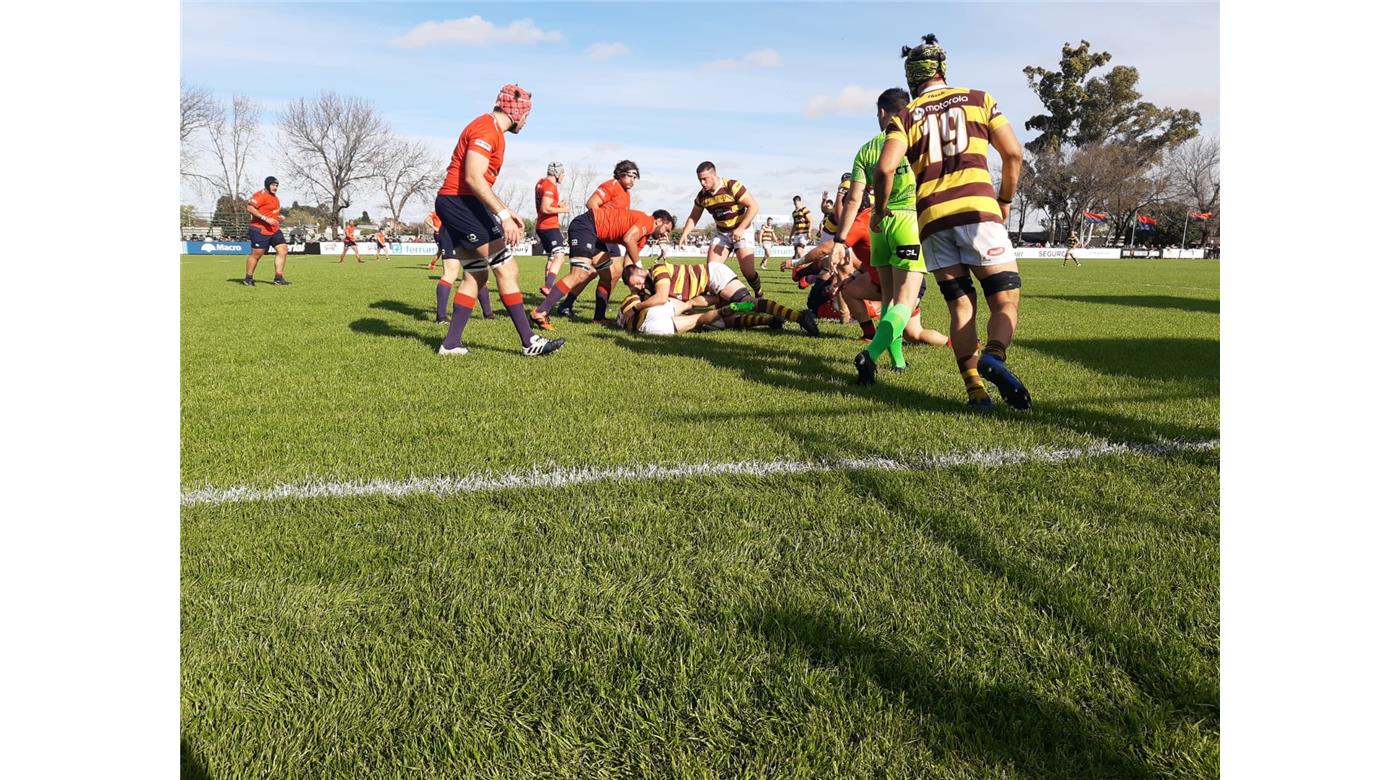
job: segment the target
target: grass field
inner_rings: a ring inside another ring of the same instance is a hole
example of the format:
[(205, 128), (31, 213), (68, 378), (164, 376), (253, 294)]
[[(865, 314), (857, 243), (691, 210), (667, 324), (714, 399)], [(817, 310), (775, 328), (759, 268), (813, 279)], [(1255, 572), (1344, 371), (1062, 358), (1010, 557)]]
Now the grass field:
[[(186, 777), (1212, 777), (1219, 769), (1219, 371), (1219, 264), (1201, 261), (1023, 262), (1024, 318), (1009, 359), (1036, 396), (1032, 414), (969, 415), (949, 351), (907, 347), (911, 370), (864, 389), (851, 384), (856, 330), (824, 323), (822, 338), (763, 330), (645, 339), (578, 321), (558, 323), (569, 344), (547, 359), (523, 359), (509, 319), (473, 320), (464, 339), (474, 354), (453, 360), (434, 354), (444, 328), (432, 323), (433, 278), (416, 258), (337, 266), (333, 258), (292, 257), (289, 287), (241, 287), (242, 257), (182, 257), (182, 765)], [(805, 299), (784, 274), (766, 272), (768, 293), (791, 307)], [(290, 485), (313, 497), (228, 501), (229, 490), (267, 491)], [(522, 261), (527, 305), (536, 302), (542, 259)], [(935, 291), (924, 322), (943, 330), (947, 316)], [(683, 475), (691, 464), (731, 465)], [(677, 467), (652, 479), (645, 466)]]

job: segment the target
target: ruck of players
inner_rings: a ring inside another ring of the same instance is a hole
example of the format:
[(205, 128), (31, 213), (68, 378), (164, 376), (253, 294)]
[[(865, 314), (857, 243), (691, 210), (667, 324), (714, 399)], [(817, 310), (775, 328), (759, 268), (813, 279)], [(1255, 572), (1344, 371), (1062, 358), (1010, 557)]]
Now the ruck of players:
[[(471, 353), (463, 341), (474, 310), (491, 320), (491, 286), (515, 329), (523, 356), (545, 356), (564, 346), (557, 321), (575, 318), (574, 301), (593, 284), (593, 325), (642, 335), (667, 336), (746, 327), (792, 328), (810, 337), (823, 336), (818, 319), (857, 325), (863, 346), (851, 360), (856, 383), (874, 384), (882, 363), (895, 372), (908, 370), (905, 345), (948, 348), (972, 410), (992, 409), (988, 383), (1014, 409), (1030, 409), (1031, 394), (1009, 365), (1008, 354), (1019, 316), (1021, 278), (1005, 223), (1019, 182), (1023, 153), (1010, 123), (987, 92), (948, 84), (949, 55), (932, 34), (916, 45), (901, 48), (906, 88), (886, 88), (872, 106), (877, 131), (862, 143), (852, 140), (853, 166), (840, 174), (834, 197), (821, 193), (819, 235), (811, 237), (815, 216), (799, 194), (791, 196), (791, 255), (780, 266), (806, 294), (806, 307), (794, 310), (767, 297), (759, 271), (766, 270), (779, 236), (771, 218), (760, 219), (760, 202), (734, 172), (703, 160), (694, 168), (698, 188), (688, 211), (632, 209), (632, 193), (643, 167), (629, 158), (616, 162), (610, 177), (596, 184), (582, 209), (565, 222), (573, 207), (561, 198), (559, 186), (571, 174), (562, 162), (550, 162), (535, 186), (535, 236), (547, 257), (537, 303), (527, 309), (512, 248), (526, 238), (524, 221), (493, 189), (506, 162), (506, 137), (523, 131), (534, 108), (532, 94), (517, 84), (503, 85), (489, 111), (470, 120), (460, 134), (426, 223), (434, 229), (438, 252), (428, 267), (443, 265), (435, 286), (435, 320), (446, 329), (437, 353), (458, 358)], [(276, 179), (249, 200), (251, 253), (245, 283), (250, 285), (260, 255), (276, 250), (277, 283), (283, 285), (287, 248), (277, 222)], [(708, 215), (715, 229), (702, 262), (683, 262), (666, 254), (669, 245), (684, 245)], [(936, 289), (948, 310), (947, 334), (923, 322), (922, 297)], [(355, 224), (347, 222), (340, 264), (351, 251), (360, 259)], [(614, 318), (607, 312), (618, 284), (627, 289)], [(1000, 157), (1000, 182), (992, 181), (988, 150)], [(984, 335), (976, 329), (979, 304), (990, 311)], [(387, 246), (383, 231), (374, 234), (377, 260)]]

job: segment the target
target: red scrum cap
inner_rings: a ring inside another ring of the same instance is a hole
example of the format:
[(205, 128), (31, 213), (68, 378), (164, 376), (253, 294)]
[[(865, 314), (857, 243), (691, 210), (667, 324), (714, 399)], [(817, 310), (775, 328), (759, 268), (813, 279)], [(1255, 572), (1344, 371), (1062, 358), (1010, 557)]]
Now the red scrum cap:
[(507, 84), (501, 88), (496, 101), (496, 106), (512, 120), (518, 126), (532, 109), (531, 94), (527, 92), (517, 84)]

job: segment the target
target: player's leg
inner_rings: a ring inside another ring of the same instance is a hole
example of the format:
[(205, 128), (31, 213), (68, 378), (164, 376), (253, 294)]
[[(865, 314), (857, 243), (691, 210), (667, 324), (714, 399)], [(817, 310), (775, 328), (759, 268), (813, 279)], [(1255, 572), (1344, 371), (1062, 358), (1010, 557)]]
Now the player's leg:
[(1031, 397), (1024, 384), (1007, 366), (1007, 354), (1019, 317), (1021, 279), (1009, 237), (1003, 224), (996, 222), (983, 222), (950, 229), (962, 245), (966, 264), (977, 278), (987, 299), (990, 315), (988, 321), (988, 336), (976, 369), (995, 385), (1006, 403), (1016, 409), (1030, 409)]
[(800, 312), (768, 299), (757, 296), (749, 291), (728, 266), (722, 263), (710, 263), (708, 267), (710, 279), (710, 287), (708, 291), (718, 294), (725, 303), (751, 302), (753, 307), (752, 311), (757, 314), (777, 317), (782, 320), (796, 323), (809, 335), (815, 336), (819, 334), (815, 312), (806, 310)]
[(490, 244), (484, 243), (470, 249), (460, 245), (455, 246), (455, 263), (444, 262), (445, 270), (454, 264), (464, 272), (452, 298), (453, 306), (446, 335), (439, 349), (439, 355), (465, 355), (469, 353), (461, 343), (463, 332), (477, 303), (478, 289), (486, 282), (487, 260)]
[[(489, 277), (481, 281), (477, 297), (480, 310), (483, 319), (494, 320), (495, 316), (490, 301)], [(499, 281), (498, 283), (498, 292), (499, 290)]]
[[(601, 264), (606, 254), (605, 250), (590, 256), (574, 256), (570, 258), (570, 270), (562, 277), (557, 279), (553, 287), (529, 315), (532, 322), (537, 326), (545, 330), (553, 330), (553, 326), (549, 319), (549, 313), (552, 306), (574, 293), (596, 275), (595, 263)], [(587, 250), (576, 249), (572, 252)]]
[(756, 297), (763, 298), (762, 281), (755, 266), (755, 255), (751, 239), (747, 236), (736, 236), (736, 243), (734, 250), (739, 263), (741, 273)]
[(290, 285), (290, 282), (284, 278), (284, 273), (289, 250), (288, 244), (282, 239), (280, 232), (273, 238), (278, 242), (275, 247), (275, 252), (274, 267), (275, 271), (274, 284), (279, 285)]
[(357, 258), (357, 263), (364, 263), (362, 256), (358, 248), (357, 242), (351, 245), (354, 251)]
[(610, 256), (605, 267), (598, 269), (598, 279), (595, 289), (595, 310), (593, 318), (593, 324), (606, 324), (606, 312), (610, 299), (611, 292), (620, 276), (625, 256), (622, 260), (614, 256)]
[(259, 246), (255, 243), (251, 249), (245, 265), (245, 276), (242, 284), (249, 286), (254, 286), (254, 273), (259, 261), (261, 257), (266, 251), (265, 247)]
[(503, 238), (492, 242), (488, 265), (494, 273), (500, 298), (520, 338), (523, 354), (527, 356), (540, 356), (549, 354), (564, 345), (564, 339), (546, 339), (535, 334), (531, 326), (531, 319), (524, 306), (518, 278), (519, 268)]
[(882, 288), (875, 284), (868, 271), (858, 274), (844, 285), (839, 294), (847, 305), (847, 309), (860, 328), (862, 340), (869, 341), (874, 338), (876, 327), (864, 303), (869, 300), (879, 300)]

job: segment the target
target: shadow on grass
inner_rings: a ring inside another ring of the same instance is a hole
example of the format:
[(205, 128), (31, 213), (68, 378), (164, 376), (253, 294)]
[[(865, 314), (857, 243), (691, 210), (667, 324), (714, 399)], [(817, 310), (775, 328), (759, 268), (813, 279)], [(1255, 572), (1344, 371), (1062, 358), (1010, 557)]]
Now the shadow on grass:
[(1209, 299), (1159, 295), (1128, 295), (1124, 296), (1102, 295), (1035, 295), (1035, 300), (1054, 300), (1093, 304), (1107, 304), (1141, 308), (1170, 309), (1192, 312), (1201, 312), (1218, 314), (1220, 310), (1219, 299)]
[(211, 780), (204, 764), (195, 756), (187, 741), (182, 737), (180, 743), (180, 780)]
[(749, 627), (783, 650), (803, 657), (809, 664), (840, 667), (852, 698), (860, 695), (859, 677), (873, 681), (902, 703), (934, 721), (936, 746), (948, 745), (961, 752), (975, 751), (988, 762), (1010, 764), (1026, 776), (1075, 778), (1098, 777), (1135, 778), (1153, 775), (1129, 750), (1102, 733), (1105, 728), (1088, 720), (1082, 712), (1015, 688), (948, 679), (939, 673), (936, 662), (864, 634), (836, 616), (779, 605), (750, 618)]
[[(442, 335), (427, 335), (395, 326), (381, 319), (373, 318), (361, 318), (350, 323), (349, 328), (354, 332), (364, 335), (402, 339), (414, 339), (436, 351), (442, 342)], [(472, 350), (499, 352), (506, 354), (518, 354), (517, 351), (467, 341), (466, 335), (470, 334), (470, 328), (464, 335), (463, 344)]]
[[(808, 338), (789, 331), (785, 334), (759, 329), (753, 332), (766, 332), (771, 338), (738, 343), (689, 335), (647, 338), (606, 331), (597, 335), (637, 354), (660, 357), (686, 357), (701, 360), (726, 371), (736, 371), (747, 381), (822, 395), (848, 394), (893, 408), (971, 414), (962, 401), (886, 384), (865, 388), (854, 385), (852, 369), (833, 367), (827, 358), (777, 346), (785, 338)], [(996, 415), (1020, 420), (1029, 425), (1053, 427), (1106, 439), (1152, 442), (1162, 439), (1204, 439), (1218, 437), (1217, 428), (1164, 421), (1138, 419), (1112, 413), (1080, 408), (1038, 394), (1034, 412), (1022, 415), (999, 407)], [(1147, 367), (1164, 353), (1137, 354), (1130, 362), (1142, 360)], [(791, 416), (784, 412), (772, 412), (773, 419), (780, 420)], [(1203, 385), (1198, 392), (1210, 394), (1216, 391)], [(1200, 340), (1218, 351), (1217, 342)], [(1076, 342), (1041, 342), (1048, 345), (1071, 344)], [(852, 344), (852, 357), (860, 347)]]
[(435, 312), (428, 310), (426, 306), (415, 306), (403, 301), (393, 300), (380, 300), (369, 304), (369, 308), (391, 311), (421, 321), (435, 321)]
[(1099, 373), (1155, 380), (1207, 381), (1219, 383), (1219, 340), (1203, 338), (1122, 338), (1056, 339), (1025, 338), (1015, 341), (1015, 347), (1034, 350), (1053, 357), (1077, 363)]

